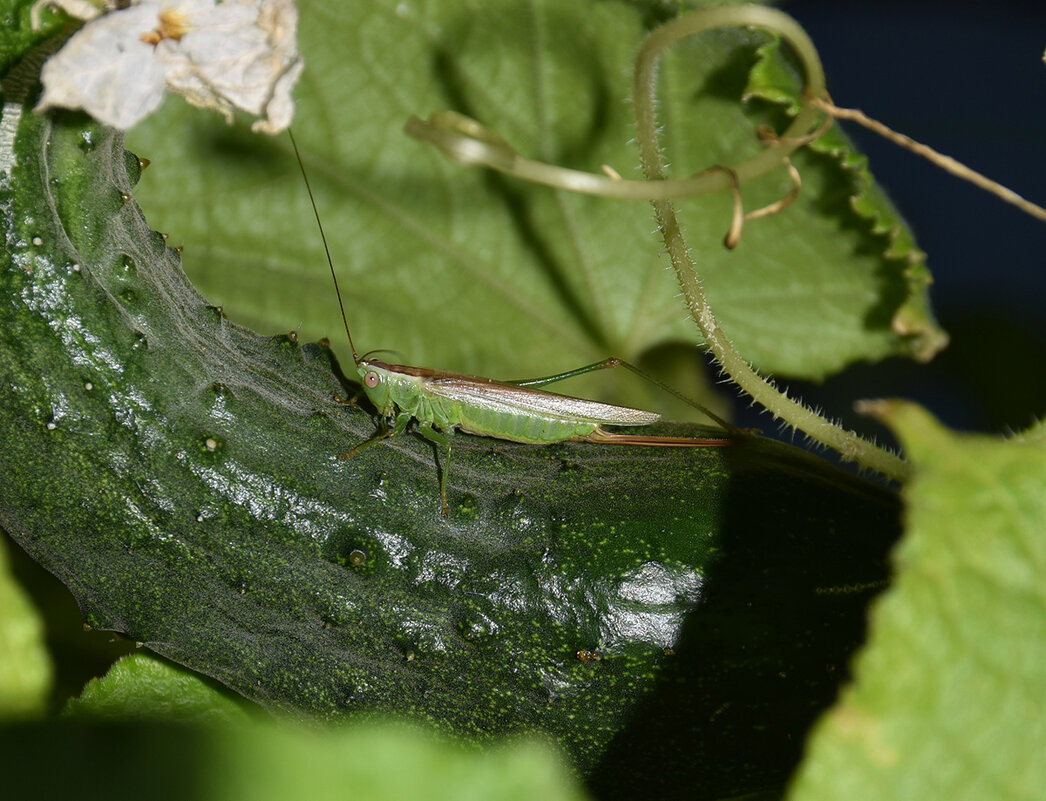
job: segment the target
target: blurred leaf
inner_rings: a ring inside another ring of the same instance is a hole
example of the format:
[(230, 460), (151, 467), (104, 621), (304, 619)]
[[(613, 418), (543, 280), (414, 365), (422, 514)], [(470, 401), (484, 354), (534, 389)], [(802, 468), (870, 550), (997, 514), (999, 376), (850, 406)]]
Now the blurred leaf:
[(129, 720), (135, 718), (203, 723), (219, 722), (228, 723), (247, 721), (245, 707), (226, 692), (218, 689), (197, 674), (146, 653), (127, 655), (115, 663), (104, 677), (90, 681), (78, 698), (70, 699), (64, 714), (79, 718)]
[(430, 801), (530, 801), (541, 798), (550, 801), (580, 801), (584, 795), (562, 759), (546, 742), (521, 741), (483, 752), (438, 740), (426, 732), (395, 725), (364, 725), (322, 732), (257, 727), (222, 743), (219, 752), (220, 761), (211, 777), (217, 798), (283, 801), (288, 798), (323, 799), (351, 799), (357, 801), (421, 798)]
[(904, 489), (909, 532), (894, 556), (898, 579), (872, 611), (870, 642), (857, 659), (854, 684), (819, 725), (790, 797), (798, 801), (809, 799), (1018, 799), (1038, 797), (1046, 783), (1046, 717), (1046, 491), (1046, 453), (1039, 432), (1025, 443), (948, 432), (915, 404), (887, 404), (880, 414), (899, 434), (915, 465), (915, 479)]
[(43, 623), (26, 594), (22, 590), (10, 569), (6, 542), (0, 537), (0, 721), (40, 715), (44, 712), (52, 680), (51, 660), (45, 644)]
[(585, 797), (560, 755), (544, 741), (515, 741), (491, 750), (468, 749), (435, 737), (431, 732), (405, 725), (373, 722), (326, 729), (304, 729), (274, 720), (258, 720), (252, 725), (173, 725), (156, 721), (80, 718), (0, 727), (0, 751), (4, 756), (4, 798), (45, 801), (69, 798), (118, 800), (142, 798), (143, 792), (158, 800), (231, 801), (241, 799), (285, 801), (381, 801), (410, 798), (463, 801), (578, 801)]
[(1028, 429), (1019, 433), (1015, 438), (1019, 441), (1025, 441), (1031, 444), (1046, 445), (1046, 421), (1040, 420)]

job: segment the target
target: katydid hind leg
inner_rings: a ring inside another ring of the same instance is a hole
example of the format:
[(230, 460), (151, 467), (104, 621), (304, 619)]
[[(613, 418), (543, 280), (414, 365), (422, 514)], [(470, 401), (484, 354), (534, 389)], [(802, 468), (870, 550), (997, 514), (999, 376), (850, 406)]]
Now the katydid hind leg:
[(607, 359), (557, 374), (537, 378), (507, 381), (502, 383), (523, 387), (539, 387), (589, 373), (618, 366), (622, 362), (614, 356)]
[(436, 430), (431, 422), (425, 421), (419, 424), (418, 431), (421, 436), (443, 450), (443, 465), (437, 465), (439, 472), (441, 508), (443, 516), (449, 517), (449, 507), (447, 499), (446, 483), (449, 471), (451, 451), (451, 438), (448, 434)]
[(724, 447), (738, 444), (745, 433), (737, 429), (730, 429), (737, 436), (715, 437), (679, 437), (609, 432), (599, 428), (584, 437), (576, 437), (574, 441), (582, 441), (602, 444), (629, 445), (648, 447), (706, 448)]

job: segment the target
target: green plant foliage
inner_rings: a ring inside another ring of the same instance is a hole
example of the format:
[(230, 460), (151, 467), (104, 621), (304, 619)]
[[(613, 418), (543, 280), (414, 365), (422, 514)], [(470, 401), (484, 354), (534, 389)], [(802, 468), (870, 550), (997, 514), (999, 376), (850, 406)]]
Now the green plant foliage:
[(215, 723), (244, 723), (249, 719), (242, 703), (196, 674), (146, 653), (124, 656), (115, 663), (104, 677), (90, 681), (77, 698), (71, 699), (63, 712), (73, 718), (96, 720), (126, 720), (139, 719), (208, 724)]
[[(362, 349), (391, 347), (411, 363), (508, 378), (550, 374), (614, 354), (633, 361), (661, 344), (697, 341), (695, 330), (682, 311), (647, 204), (574, 196), (449, 163), (402, 132), (407, 117), (449, 107), (473, 116), (506, 138), (521, 154), (594, 172), (607, 163), (626, 177), (637, 177), (628, 97), (630, 61), (651, 19), (644, 4), (616, 2), (463, 3), (457, 0), (419, 4), (350, 4), (312, 0), (301, 5), (301, 46), (308, 65), (298, 91), (295, 129), (327, 228), (355, 338)], [(727, 195), (680, 203), (686, 232), (717, 315), (743, 355), (768, 372), (819, 378), (852, 362), (912, 353), (927, 357), (937, 330), (925, 316), (899, 333), (898, 319), (925, 302), (923, 281), (911, 281), (883, 226), (904, 229), (892, 210), (873, 225), (851, 207), (853, 196), (867, 197), (866, 176), (850, 168), (855, 157), (838, 136), (832, 155), (802, 154), (795, 160), (805, 179), (801, 199), (783, 215), (751, 224), (736, 252), (721, 247), (732, 209)], [(303, 336), (344, 340), (318, 233), (286, 138), (267, 142), (171, 100), (160, 115), (131, 133), (131, 148), (154, 161), (136, 194), (153, 223), (186, 246), (192, 283), (233, 317), (263, 331), (300, 330)], [(666, 158), (678, 176), (733, 162), (760, 151), (754, 125), (783, 119), (773, 106), (739, 103), (766, 37), (756, 32), (727, 30), (690, 40), (664, 61), (662, 103)], [(791, 186), (783, 172), (744, 189), (748, 209), (780, 198)]]
[[(0, 524), (73, 591), (89, 624), (122, 632), (190, 670), (142, 654), (123, 660), (72, 703), (64, 720), (10, 721), (41, 714), (50, 676), (37, 617), (0, 563), (0, 750), (5, 756), (4, 796), (127, 794), (158, 786), (181, 798), (579, 798), (571, 769), (597, 798), (776, 796), (796, 768), (808, 727), (831, 704), (864, 633), (867, 603), (887, 582), (886, 555), (897, 534), (898, 498), (789, 448), (757, 440), (713, 452), (559, 446), (540, 448), (459, 436), (449, 478), (452, 517), (441, 518), (432, 447), (409, 435), (345, 461), (339, 455), (374, 432), (373, 416), (338, 399), (351, 395), (330, 349), (286, 335), (264, 338), (231, 322), (214, 303), (260, 328), (340, 336), (340, 319), (289, 142), (259, 139), (174, 106), (137, 136), (135, 148), (156, 160), (141, 191), (149, 223), (130, 196), (140, 170), (118, 136), (73, 113), (32, 116), (34, 61), (19, 58), (40, 36), (25, 29), (27, 3), (1, 2), (5, 108), (0, 133), (0, 221), (7, 246), (0, 260), (0, 473)], [(676, 302), (645, 207), (563, 195), (452, 165), (399, 133), (406, 116), (451, 106), (486, 122), (524, 153), (579, 168), (632, 170), (625, 69), (641, 35), (669, 5), (608, 2), (336, 4), (313, 0), (302, 7), (306, 71), (297, 130), (331, 238), (358, 344), (400, 348), (412, 361), (511, 377), (552, 372), (607, 355), (634, 356), (693, 335)], [(904, 490), (910, 534), (894, 552), (897, 581), (876, 606), (852, 684), (818, 726), (791, 790), (794, 799), (1029, 798), (1045, 784), (1041, 763), (1046, 652), (1043, 425), (1007, 441), (948, 433), (914, 406), (880, 407), (914, 459), (915, 478)], [(805, 179), (802, 199), (783, 215), (751, 224), (733, 254), (718, 247), (730, 215), (726, 197), (685, 204), (684, 222), (715, 309), (746, 357), (773, 371), (818, 377), (855, 360), (930, 355), (943, 341), (925, 302), (925, 264), (858, 157), (835, 135), (795, 161)], [(756, 153), (755, 123), (781, 120), (796, 78), (771, 41), (753, 32), (725, 31), (683, 46), (663, 64), (666, 157), (680, 175)], [(784, 194), (788, 181), (775, 177), (744, 188), (749, 209)], [(210, 682), (216, 680), (279, 717), (309, 720), (308, 730), (269, 721)], [(392, 714), (423, 720), (455, 743), (371, 720)], [(203, 299), (151, 224), (184, 243)], [(564, 753), (570, 769), (543, 743), (499, 744), (501, 738), (539, 730)], [(120, 781), (101, 771), (119, 753)]]
[[(927, 362), (947, 344), (948, 338), (933, 319), (926, 290), (932, 280), (926, 265), (926, 256), (916, 245), (912, 233), (869, 173), (867, 158), (853, 149), (843, 133), (835, 126), (809, 146), (809, 152), (824, 154), (836, 162), (842, 174), (849, 173), (849, 179), (839, 178), (839, 186), (856, 217), (845, 224), (863, 227), (854, 220), (865, 220), (866, 233), (880, 238), (881, 251), (875, 253), (885, 277), (879, 288), (881, 303), (876, 312), (879, 326), (889, 315), (889, 329), (905, 338), (913, 358)], [(796, 91), (797, 79), (785, 60), (778, 55), (780, 43), (775, 40), (759, 49), (760, 59), (751, 71), (744, 95), (747, 99), (762, 99), (784, 106), (793, 116), (798, 109), (800, 98)], [(825, 273), (821, 286), (821, 297), (804, 308), (813, 308), (833, 293), (829, 288), (840, 276)], [(832, 195), (835, 190), (823, 187), (832, 204), (841, 202), (841, 197)], [(832, 333), (825, 329), (827, 336), (852, 336), (843, 327)], [(845, 262), (854, 267), (858, 260), (839, 257), (836, 267)], [(846, 214), (836, 207), (840, 220), (846, 219)], [(825, 204), (826, 196), (822, 193), (818, 198)], [(856, 308), (850, 308), (850, 314), (859, 313)]]
[(213, 785), (220, 797), (279, 801), (291, 797), (385, 801), (390, 798), (420, 798), (451, 801), (462, 799), (520, 801), (538, 798), (554, 801), (578, 801), (585, 796), (559, 756), (543, 742), (517, 742), (485, 752), (468, 751), (403, 727), (365, 725), (343, 730), (336, 728), (321, 733), (256, 729), (232, 741), (220, 753), (231, 766), (243, 765), (241, 770), (215, 770)]
[(714, 450), (602, 448), (579, 443), (543, 448), (461, 436), (450, 475), (451, 518), (439, 515), (438, 482), (429, 445), (408, 435), (347, 461), (337, 455), (373, 432), (373, 416), (334, 398), (346, 394), (327, 349), (285, 337), (264, 338), (231, 323), (187, 284), (176, 254), (148, 226), (129, 195), (139, 168), (118, 137), (76, 114), (36, 116), (8, 107), (16, 162), (2, 186), (6, 250), (0, 289), (12, 302), (1, 307), (0, 371), (11, 392), (0, 410), (0, 500), (5, 529), (72, 590), (91, 626), (116, 630), (270, 708), (313, 719), (391, 712), (421, 718), (462, 739), (480, 741), (535, 728), (549, 732), (607, 797), (650, 789), (679, 792), (699, 779), (708, 797), (780, 785), (796, 761), (802, 731), (832, 697), (845, 660), (862, 637), (864, 597), (883, 580), (883, 554), (897, 532), (895, 499), (792, 448), (758, 440)]
[[(142, 653), (121, 659), (105, 677), (91, 683), (69, 709), (71, 715), (59, 724), (0, 727), (0, 749), (4, 755), (4, 791), (10, 798), (138, 798), (145, 783), (156, 797), (207, 799), (287, 799), (377, 801), (392, 798), (523, 800), (575, 801), (583, 796), (561, 755), (540, 740), (517, 741), (483, 752), (447, 742), (414, 725), (373, 722), (324, 730), (303, 728), (260, 716), (249, 719), (239, 705), (194, 674)], [(98, 770), (98, 758), (105, 753), (127, 762), (117, 782), (110, 772)], [(61, 771), (49, 763), (57, 752), (63, 754)]]
[(0, 539), (0, 721), (36, 716), (44, 713), (52, 676), (51, 660), (45, 645), (42, 621), (10, 570), (6, 544)]
[(1046, 495), (1046, 452), (1039, 434), (1024, 442), (950, 433), (914, 404), (888, 404), (879, 413), (898, 432), (915, 464), (915, 478), (904, 490), (908, 534), (894, 556), (897, 577), (893, 587), (872, 609), (870, 642), (857, 659), (854, 684), (815, 730), (808, 755), (789, 796), (797, 801), (808, 799), (1012, 799), (1037, 797), (1046, 783), (1046, 771), (1041, 756), (1046, 748), (1046, 725), (1041, 711), (1046, 700)]
[[(124, 727), (133, 722), (174, 723), (194, 728), (172, 730), (143, 724), (146, 744), (161, 745), (166, 739), (180, 741), (179, 730), (191, 735), (196, 744), (179, 743), (187, 752), (181, 766), (199, 788), (195, 797), (221, 799), (350, 799), (357, 801), (418, 797), (435, 800), (471, 798), (501, 801), (538, 798), (568, 801), (582, 796), (561, 755), (539, 740), (515, 742), (484, 752), (449, 743), (414, 725), (375, 722), (318, 730), (246, 713), (244, 705), (198, 675), (142, 652), (120, 659), (104, 677), (91, 682), (67, 707), (66, 714), (79, 724), (61, 730), (69, 738), (97, 733), (91, 722), (104, 721)], [(158, 746), (142, 755), (152, 769), (163, 772), (171, 754)], [(42, 789), (38, 779), (28, 784), (36, 794)], [(83, 798), (80, 776), (73, 786)], [(24, 744), (14, 747), (16, 753), (28, 747)]]

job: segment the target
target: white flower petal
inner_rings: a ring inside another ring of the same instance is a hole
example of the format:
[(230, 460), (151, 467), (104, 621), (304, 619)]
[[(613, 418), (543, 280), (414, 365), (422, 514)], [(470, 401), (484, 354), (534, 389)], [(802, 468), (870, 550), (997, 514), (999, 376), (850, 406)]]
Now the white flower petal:
[(58, 107), (81, 108), (106, 124), (126, 129), (160, 106), (165, 87), (200, 107), (216, 109), (231, 120), (234, 110), (243, 110), (260, 117), (253, 129), (275, 134), (289, 126), (295, 108), (290, 94), (304, 66), (296, 45), (297, 11), (291, 0), (142, 0), (135, 6), (100, 17), (84, 26), (42, 70), (44, 93), (36, 110)]
[(140, 36), (155, 26), (159, 3), (147, 2), (141, 5), (108, 14), (87, 24), (69, 40), (60, 52), (46, 62), (40, 74), (44, 90), (36, 111), (55, 107), (82, 109), (107, 125), (125, 129), (139, 121), (157, 108), (162, 101), (165, 81), (165, 66), (156, 60), (153, 46), (141, 40)]
[(233, 109), (240, 109), (264, 118), (254, 127), (273, 134), (287, 127), (293, 114), (291, 91), (303, 67), (296, 45), (297, 12), (291, 0), (228, 0), (205, 13), (193, 15), (191, 28), (175, 45), (164, 50), (169, 88), (197, 106), (217, 109), (230, 118)]

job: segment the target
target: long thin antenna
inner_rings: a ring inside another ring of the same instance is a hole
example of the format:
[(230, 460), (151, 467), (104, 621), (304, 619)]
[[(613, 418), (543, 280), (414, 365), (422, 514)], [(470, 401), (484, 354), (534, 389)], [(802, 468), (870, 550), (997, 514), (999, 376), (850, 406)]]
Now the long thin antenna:
[(338, 281), (327, 241), (310, 183), (292, 131), (288, 127), (288, 132), (307, 191), (320, 234), (332, 277), (334, 285), (345, 332), (347, 336), (354, 361), (358, 364), (360, 360), (352, 340)]

